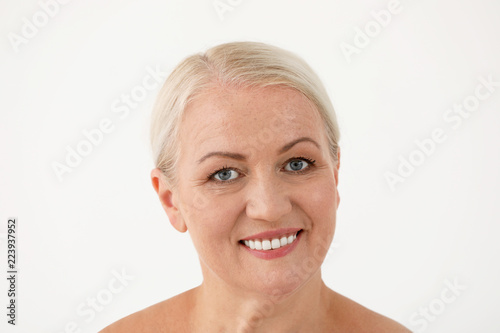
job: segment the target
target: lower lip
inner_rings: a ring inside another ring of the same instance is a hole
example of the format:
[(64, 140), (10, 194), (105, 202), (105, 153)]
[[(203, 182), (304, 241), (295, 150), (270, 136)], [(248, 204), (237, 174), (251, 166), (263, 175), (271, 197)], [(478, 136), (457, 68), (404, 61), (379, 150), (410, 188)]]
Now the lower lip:
[(253, 255), (261, 259), (269, 260), (279, 258), (284, 256), (294, 250), (302, 236), (302, 232), (299, 233), (291, 245), (286, 245), (277, 249), (271, 250), (260, 250), (252, 249), (248, 247), (243, 244), (239, 244), (242, 246)]

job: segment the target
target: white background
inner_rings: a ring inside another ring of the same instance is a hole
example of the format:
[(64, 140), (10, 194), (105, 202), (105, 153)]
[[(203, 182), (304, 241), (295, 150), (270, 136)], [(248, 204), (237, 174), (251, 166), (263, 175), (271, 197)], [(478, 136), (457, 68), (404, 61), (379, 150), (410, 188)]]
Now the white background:
[[(199, 264), (188, 234), (179, 234), (170, 225), (150, 184), (149, 174), (153, 166), (148, 141), (148, 120), (159, 86), (123, 118), (111, 106), (142, 83), (148, 68), (169, 72), (184, 57), (225, 41), (250, 40), (267, 42), (291, 50), (306, 59), (324, 81), (337, 112), (341, 130), (340, 202), (336, 238), (323, 267), (324, 280), (331, 288), (372, 309), (397, 320), (417, 332), (500, 332), (498, 313), (500, 307), (499, 176), (500, 85), (455, 130), (443, 117), (449, 108), (473, 96), (480, 77), (500, 82), (500, 1), (401, 0), (399, 13), (392, 15), (390, 23), (348, 59), (341, 50), (342, 42), (355, 46), (356, 28), (362, 29), (375, 18), (369, 13), (388, 8), (388, 0), (296, 1), (232, 0), (232, 9), (219, 16), (211, 1), (73, 0), (59, 9), (33, 36), (15, 48), (9, 39), (15, 34), (22, 37), (23, 18), (32, 22), (42, 9), (38, 1), (0, 1), (0, 157), (0, 208), (1, 276), (6, 275), (6, 218), (18, 217), (18, 303), (16, 328), (6, 324), (7, 280), (0, 279), (0, 332), (94, 332), (122, 317), (196, 286), (202, 281)], [(442, 128), (447, 138), (392, 191), (384, 175), (398, 172), (399, 156), (407, 157), (418, 148), (414, 141), (428, 139), (435, 128)], [(94, 129), (107, 117), (114, 127), (70, 173), (64, 173), (60, 182), (53, 169), (53, 162), (65, 163), (67, 145), (74, 149), (85, 138), (81, 131)], [(114, 295), (105, 290), (122, 269), (133, 278)], [(466, 287), (446, 305), (440, 299), (443, 292), (450, 297), (446, 281)], [(432, 307), (436, 317), (424, 325), (418, 309)], [(98, 312), (87, 305), (88, 299), (99, 296), (106, 302)], [(74, 324), (76, 330), (64, 330)]]

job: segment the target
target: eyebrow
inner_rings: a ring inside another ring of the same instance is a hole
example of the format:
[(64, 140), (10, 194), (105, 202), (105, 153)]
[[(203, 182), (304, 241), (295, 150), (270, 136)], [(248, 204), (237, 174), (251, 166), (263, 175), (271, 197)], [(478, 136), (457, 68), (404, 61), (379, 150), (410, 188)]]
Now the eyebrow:
[(301, 142), (310, 142), (314, 144), (318, 149), (320, 149), (320, 145), (314, 140), (308, 137), (301, 137), (289, 143), (284, 146), (279, 150), (279, 154), (281, 154), (289, 150), (295, 145)]
[(234, 153), (221, 151), (214, 151), (216, 152), (211, 152), (205, 155), (201, 158), (198, 160), (198, 164), (200, 164), (205, 160), (211, 157), (215, 156), (228, 157), (237, 160), (245, 160), (246, 158), (247, 157), (243, 155), (238, 153)]
[[(246, 160), (246, 156), (241, 154), (223, 151), (216, 151), (208, 153), (198, 160), (198, 164), (200, 164), (207, 159), (214, 156), (218, 156), (231, 158), (237, 160)], [(278, 152), (280, 154), (284, 153), (292, 148), (292, 147), (301, 142), (309, 142), (315, 145), (320, 150), (320, 145), (314, 140), (308, 137), (301, 137), (283, 146)]]

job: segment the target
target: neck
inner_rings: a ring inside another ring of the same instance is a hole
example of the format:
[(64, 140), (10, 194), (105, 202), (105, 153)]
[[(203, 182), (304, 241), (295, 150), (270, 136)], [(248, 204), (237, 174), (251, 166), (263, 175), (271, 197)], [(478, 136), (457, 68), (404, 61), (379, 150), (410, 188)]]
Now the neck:
[(214, 332), (291, 332), (302, 332), (319, 331), (319, 324), (325, 323), (328, 315), (330, 290), (322, 281), (320, 269), (312, 277), (292, 293), (285, 295), (265, 295), (247, 292), (229, 285), (217, 277), (205, 278), (202, 284), (196, 290), (192, 322), (196, 329), (194, 331), (206, 330), (207, 326)]

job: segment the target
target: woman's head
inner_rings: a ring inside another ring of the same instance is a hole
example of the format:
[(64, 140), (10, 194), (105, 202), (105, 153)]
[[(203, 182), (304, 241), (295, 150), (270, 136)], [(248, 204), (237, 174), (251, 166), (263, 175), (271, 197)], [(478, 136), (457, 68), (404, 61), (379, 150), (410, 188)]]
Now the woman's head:
[(156, 152), (158, 166), (152, 173), (153, 184), (172, 225), (181, 232), (188, 230), (199, 255), (205, 281), (215, 288), (218, 281), (242, 291), (263, 293), (268, 295), (291, 293), (317, 274), (333, 236), (339, 199), (337, 188), (338, 178), (338, 131), (330, 102), (320, 82), (304, 62), (286, 51), (259, 43), (234, 43), (218, 46), (208, 51), (206, 55), (190, 57), (176, 68), (161, 91), (153, 119), (153, 148)]
[(157, 168), (161, 169), (165, 176), (165, 180), (173, 187), (177, 182), (177, 163), (181, 148), (179, 144), (178, 131), (187, 105), (201, 93), (213, 87), (232, 88), (278, 86), (288, 87), (296, 90), (303, 94), (309, 101), (315, 105), (321, 116), (328, 136), (332, 159), (337, 163), (338, 143), (340, 135), (334, 110), (327, 93), (318, 77), (306, 62), (291, 52), (266, 44), (254, 42), (233, 42), (213, 47), (203, 54), (192, 55), (184, 60), (178, 65), (167, 79), (160, 92), (152, 114), (151, 133), (151, 141), (154, 160)]

